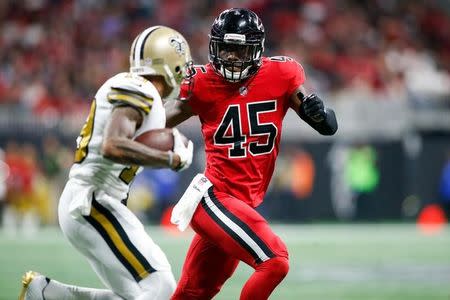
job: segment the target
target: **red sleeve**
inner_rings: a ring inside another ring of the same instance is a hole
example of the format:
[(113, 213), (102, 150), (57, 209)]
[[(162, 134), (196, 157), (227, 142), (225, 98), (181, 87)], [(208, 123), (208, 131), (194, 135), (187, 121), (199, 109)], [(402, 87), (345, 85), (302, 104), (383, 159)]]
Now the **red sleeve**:
[(289, 96), (300, 86), (304, 83), (306, 78), (304, 70), (300, 63), (299, 63), (294, 60), (290, 60), (292, 61), (287, 61), (285, 65), (286, 65), (287, 76), (286, 77), (289, 82), (288, 84), (287, 93)]
[(184, 79), (180, 86), (180, 94), (179, 96), (180, 100), (185, 101), (189, 98), (189, 94), (191, 93), (190, 84), (185, 80)]
[(193, 112), (198, 115), (197, 110), (196, 103), (198, 102), (195, 95), (193, 87), (189, 82), (185, 81), (184, 80), (180, 86), (180, 92), (179, 99), (184, 102), (187, 102), (190, 107), (191, 107)]

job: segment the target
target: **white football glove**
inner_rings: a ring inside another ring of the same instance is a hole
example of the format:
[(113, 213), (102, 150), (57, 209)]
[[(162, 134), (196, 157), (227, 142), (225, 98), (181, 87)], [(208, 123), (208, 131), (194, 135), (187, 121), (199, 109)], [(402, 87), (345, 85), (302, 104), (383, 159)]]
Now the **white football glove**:
[(178, 155), (179, 155), (180, 159), (180, 163), (178, 167), (173, 170), (178, 171), (176, 172), (182, 171), (186, 169), (191, 165), (193, 157), (193, 144), (191, 140), (188, 141), (188, 145), (186, 146), (183, 141), (183, 139), (179, 131), (175, 128), (173, 128), (174, 144), (173, 152)]

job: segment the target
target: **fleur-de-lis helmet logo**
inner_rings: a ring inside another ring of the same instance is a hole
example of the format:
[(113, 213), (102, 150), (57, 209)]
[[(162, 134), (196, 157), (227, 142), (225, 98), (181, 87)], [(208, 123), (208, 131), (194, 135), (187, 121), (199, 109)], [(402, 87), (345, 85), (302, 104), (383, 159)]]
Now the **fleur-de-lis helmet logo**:
[(181, 55), (185, 55), (186, 48), (186, 44), (180, 37), (176, 36), (170, 38), (170, 45), (173, 46), (176, 52)]

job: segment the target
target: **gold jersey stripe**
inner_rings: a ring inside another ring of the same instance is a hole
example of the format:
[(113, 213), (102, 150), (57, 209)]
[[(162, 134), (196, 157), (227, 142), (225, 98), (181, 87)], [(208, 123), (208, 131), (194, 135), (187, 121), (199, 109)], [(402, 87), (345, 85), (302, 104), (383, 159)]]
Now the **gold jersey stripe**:
[(107, 98), (109, 102), (114, 104), (117, 103), (122, 103), (127, 104), (142, 110), (143, 111), (147, 114), (150, 112), (153, 103), (153, 99), (136, 94), (123, 91), (116, 91), (113, 89), (114, 90), (109, 93), (108, 92)]
[(119, 233), (114, 226), (105, 215), (100, 212), (92, 205), (90, 215), (106, 232), (109, 238), (112, 242), (115, 247), (126, 260), (132, 267), (136, 271), (132, 273), (138, 274), (140, 278), (144, 278), (149, 275), (149, 271), (144, 267), (138, 259), (132, 252), (126, 244)]
[(153, 98), (148, 97), (147, 95), (139, 91), (131, 91), (123, 88), (115, 87), (111, 87), (112, 91), (110, 92), (117, 92), (115, 93), (125, 94), (136, 98), (139, 99), (145, 103), (147, 102), (151, 103), (153, 102)]
[(109, 95), (108, 93), (108, 101), (113, 104), (118, 103), (122, 103), (127, 104), (142, 110), (143, 111), (147, 114), (150, 112), (152, 102), (148, 103), (143, 102), (138, 99), (134, 97), (123, 94), (114, 94), (110, 93)]

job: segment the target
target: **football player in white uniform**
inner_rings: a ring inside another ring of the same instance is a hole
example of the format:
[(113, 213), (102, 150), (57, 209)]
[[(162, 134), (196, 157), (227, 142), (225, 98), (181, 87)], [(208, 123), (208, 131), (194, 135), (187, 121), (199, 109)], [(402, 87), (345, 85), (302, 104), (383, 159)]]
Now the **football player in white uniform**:
[(22, 279), (23, 289), (18, 299), (169, 299), (175, 289), (176, 283), (166, 256), (145, 231), (143, 225), (125, 205), (131, 182), (141, 167), (169, 168), (179, 171), (191, 165), (193, 150), (192, 141), (185, 145), (178, 131), (174, 131), (174, 151), (162, 151), (150, 148), (132, 140), (144, 131), (165, 127), (165, 114), (162, 99), (178, 95), (180, 83), (186, 76), (191, 60), (190, 50), (185, 38), (178, 32), (165, 26), (155, 26), (142, 31), (133, 42), (130, 55), (130, 72), (118, 74), (105, 82), (96, 93), (88, 118), (78, 138), (74, 164), (70, 172), (69, 179), (59, 201), (58, 214), (60, 226), (64, 234), (73, 246), (87, 258), (91, 266), (108, 289), (97, 289), (80, 287), (64, 284), (32, 271), (26, 273)]

